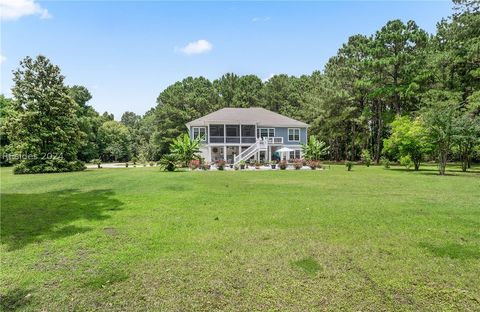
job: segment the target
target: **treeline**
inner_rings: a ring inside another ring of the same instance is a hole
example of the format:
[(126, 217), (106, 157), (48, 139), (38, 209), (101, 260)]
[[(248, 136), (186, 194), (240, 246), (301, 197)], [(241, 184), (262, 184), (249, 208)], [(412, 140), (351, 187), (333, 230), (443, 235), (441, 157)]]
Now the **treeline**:
[[(27, 57), (14, 74), (13, 99), (1, 98), (2, 137), (2, 154), (62, 153), (65, 162), (88, 161), (99, 158), (105, 161), (125, 161), (134, 157), (144, 161), (157, 160), (168, 151), (170, 143), (186, 130), (185, 123), (223, 107), (262, 107), (311, 124), (309, 132), (330, 146), (328, 158), (332, 160), (358, 160), (367, 152), (378, 163), (382, 157), (397, 159), (408, 156), (415, 162), (426, 159), (462, 160), (466, 165), (479, 157), (478, 127), (480, 111), (480, 15), (478, 1), (455, 0), (453, 14), (437, 24), (436, 34), (430, 36), (413, 21), (405, 23), (399, 20), (390, 21), (373, 35), (356, 35), (351, 37), (328, 62), (323, 70), (299, 77), (278, 74), (265, 81), (254, 75), (239, 76), (230, 72), (213, 81), (200, 77), (189, 77), (168, 87), (159, 94), (156, 107), (141, 116), (131, 112), (124, 113), (118, 123), (109, 113), (100, 114), (87, 104), (92, 96), (84, 86), (65, 86), (59, 69), (42, 56), (32, 59)], [(37, 165), (41, 172), (46, 165), (40, 161), (20, 161), (28, 166)], [(13, 159), (2, 157), (2, 164), (11, 163)], [(59, 165), (49, 160), (51, 167)]]

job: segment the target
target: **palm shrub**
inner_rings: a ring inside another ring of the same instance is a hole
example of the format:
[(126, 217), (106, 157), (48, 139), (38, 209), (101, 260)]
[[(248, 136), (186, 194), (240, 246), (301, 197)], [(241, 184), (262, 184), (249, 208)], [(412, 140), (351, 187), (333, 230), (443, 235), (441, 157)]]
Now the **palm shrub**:
[(96, 164), (98, 168), (101, 168), (101, 160), (99, 159), (94, 159), (90, 161), (92, 162), (90, 163)]
[(370, 166), (372, 159), (369, 151), (365, 149), (362, 151), (361, 157), (364, 164), (368, 167)]
[(164, 171), (175, 171), (176, 168), (178, 163), (178, 159), (177, 155), (173, 154), (167, 154), (163, 155), (159, 162), (160, 166), (162, 167)]
[(348, 171), (352, 171), (351, 170), (353, 166), (353, 162), (349, 160), (348, 159), (345, 163), (345, 165)]
[(177, 138), (173, 140), (173, 141), (170, 145), (170, 153), (176, 156), (178, 161), (182, 163), (184, 167), (188, 167), (189, 162), (195, 159), (200, 159), (200, 143), (201, 138), (192, 139), (188, 133), (184, 133), (186, 134), (181, 135)]
[(315, 137), (316, 136), (311, 135), (308, 140), (307, 144), (302, 144), (302, 152), (305, 159), (306, 160), (320, 160), (323, 156), (327, 154), (329, 148), (330, 147), (326, 146), (326, 143), (322, 141), (318, 141)]

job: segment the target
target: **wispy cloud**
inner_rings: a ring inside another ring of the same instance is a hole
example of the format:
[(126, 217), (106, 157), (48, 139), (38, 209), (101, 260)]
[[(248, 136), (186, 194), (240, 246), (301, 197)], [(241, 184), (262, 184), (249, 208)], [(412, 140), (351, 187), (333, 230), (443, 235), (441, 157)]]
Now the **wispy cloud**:
[(0, 54), (0, 64), (2, 64), (6, 61), (6, 57), (2, 54)]
[(179, 49), (175, 47), (175, 50), (178, 50), (183, 53), (187, 55), (191, 55), (198, 54), (206, 53), (212, 50), (213, 46), (209, 41), (202, 39), (196, 41), (188, 43), (187, 45)]
[(0, 0), (0, 20), (16, 20), (24, 16), (34, 15), (38, 15), (42, 19), (46, 19), (51, 17), (47, 9), (43, 8), (37, 3), (33, 0)]
[(269, 16), (265, 17), (254, 17), (252, 20), (252, 22), (266, 22), (271, 20), (271, 17), (267, 17)]

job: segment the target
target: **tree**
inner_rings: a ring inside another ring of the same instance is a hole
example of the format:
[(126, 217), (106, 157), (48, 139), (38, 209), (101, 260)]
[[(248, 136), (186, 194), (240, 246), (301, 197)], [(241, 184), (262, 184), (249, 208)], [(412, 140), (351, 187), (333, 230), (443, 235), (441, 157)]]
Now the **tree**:
[(311, 135), (307, 143), (302, 145), (302, 149), (303, 157), (307, 160), (316, 160), (316, 161), (320, 160), (323, 156), (327, 154), (329, 148), (326, 146), (325, 142), (321, 141), (319, 141), (314, 137), (316, 136)]
[(200, 143), (201, 138), (198, 137), (192, 140), (187, 132), (177, 138), (173, 140), (173, 141), (170, 145), (170, 153), (176, 156), (178, 160), (182, 162), (185, 167), (187, 167), (190, 161), (195, 159), (199, 159), (200, 155)]
[(117, 161), (125, 161), (130, 159), (131, 155), (131, 137), (128, 128), (121, 123), (116, 121), (106, 121), (99, 129), (99, 143), (100, 153), (104, 161), (112, 160)]
[(86, 104), (92, 97), (87, 87), (75, 85), (69, 88), (69, 94), (70, 96), (78, 106), (76, 107), (78, 108), (76, 113), (78, 121), (79, 128), (82, 134), (82, 139), (78, 151), (77, 157), (81, 160), (87, 162), (99, 157), (98, 144), (98, 130), (102, 123), (102, 117), (90, 106)]
[(12, 93), (14, 97), (13, 108), (16, 117), (9, 120), (9, 135), (14, 152), (30, 159), (24, 159), (20, 160), (15, 171), (17, 173), (67, 171), (84, 169), (84, 167), (76, 163), (78, 149), (82, 138), (76, 117), (77, 105), (69, 95), (69, 89), (64, 84), (64, 78), (61, 74), (58, 66), (52, 64), (45, 56), (39, 55), (34, 59), (27, 57), (20, 62), (20, 68), (14, 72)]
[(459, 113), (458, 108), (461, 98), (461, 94), (444, 91), (440, 91), (432, 90), (426, 99), (426, 104), (427, 104), (422, 113), (422, 117), (424, 121), (429, 141), (437, 152), (439, 165), (439, 174), (444, 175), (448, 158), (451, 152), (455, 137), (458, 134), (457, 119)]
[(12, 99), (4, 97), (3, 93), (0, 97), (0, 158), (0, 166), (10, 166), (12, 163), (10, 159), (10, 151), (12, 147), (10, 144), (10, 139), (8, 135), (8, 123), (10, 119), (14, 118), (14, 113)]
[(389, 138), (384, 140), (384, 153), (385, 153), (397, 159), (407, 156), (413, 161), (415, 170), (419, 170), (420, 163), (426, 154), (428, 154), (431, 150), (431, 146), (427, 138), (427, 133), (421, 118), (417, 118), (413, 120), (407, 116), (397, 116), (391, 124), (392, 132)]
[(480, 117), (468, 114), (463, 114), (456, 119), (456, 132), (453, 138), (454, 144), (458, 150), (462, 164), (462, 171), (466, 172), (468, 167), (469, 168), (472, 157), (473, 152), (476, 146), (480, 145)]

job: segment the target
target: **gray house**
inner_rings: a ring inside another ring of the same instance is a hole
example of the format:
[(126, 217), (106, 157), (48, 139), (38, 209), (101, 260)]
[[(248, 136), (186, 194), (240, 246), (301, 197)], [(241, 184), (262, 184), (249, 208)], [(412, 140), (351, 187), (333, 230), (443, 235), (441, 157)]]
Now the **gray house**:
[[(237, 164), (243, 160), (247, 161), (253, 159), (267, 162), (273, 160), (301, 158), (301, 144), (305, 144), (307, 140), (307, 130), (310, 125), (262, 108), (223, 108), (186, 124), (192, 138), (200, 137), (203, 143), (201, 149), (202, 155), (206, 161), (214, 162), (223, 159), (228, 163)], [(285, 147), (291, 150), (287, 153), (280, 153), (276, 151)]]

